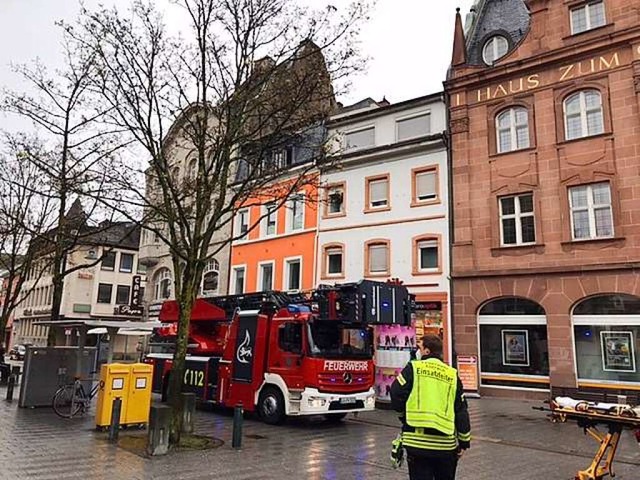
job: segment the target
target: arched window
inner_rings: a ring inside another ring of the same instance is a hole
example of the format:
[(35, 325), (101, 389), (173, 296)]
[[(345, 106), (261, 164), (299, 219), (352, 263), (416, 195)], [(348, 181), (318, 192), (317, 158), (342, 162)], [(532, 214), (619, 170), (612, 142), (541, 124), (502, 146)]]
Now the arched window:
[(490, 38), (485, 44), (483, 48), (483, 58), (484, 62), (488, 65), (493, 65), (496, 61), (502, 57), (507, 53), (509, 46), (508, 41), (505, 37), (500, 35), (497, 35)]
[(503, 111), (496, 116), (496, 123), (497, 145), (498, 153), (502, 153), (526, 148), (530, 147), (528, 117), (528, 110), (522, 107), (514, 107)]
[(390, 241), (386, 239), (376, 239), (365, 242), (365, 277), (382, 276), (390, 276)]
[(545, 312), (542, 306), (535, 302), (524, 298), (516, 297), (505, 297), (488, 302), (480, 309), (479, 314), (482, 315), (545, 315)]
[(155, 300), (162, 300), (169, 299), (172, 294), (172, 281), (173, 281), (171, 273), (168, 268), (161, 268), (154, 276)]
[(565, 135), (566, 140), (576, 139), (600, 134), (604, 132), (604, 126), (602, 102), (601, 93), (597, 90), (591, 89), (577, 92), (571, 95), (564, 100)]
[(480, 308), (478, 314), (478, 322), (480, 345), (481, 383), (485, 386), (515, 388), (540, 389), (545, 390), (549, 389), (549, 368), (547, 334), (547, 325), (545, 311), (541, 305), (529, 299), (516, 297), (505, 297), (490, 301)]
[(206, 264), (203, 275), (202, 286), (202, 296), (208, 296), (217, 295), (219, 291), (219, 263), (216, 259), (212, 259)]
[(344, 252), (344, 245), (340, 243), (332, 243), (323, 246), (323, 257), (322, 259), (323, 265), (322, 278), (343, 278), (345, 275)]
[(189, 161), (188, 170), (188, 177), (190, 181), (195, 181), (197, 177), (198, 173), (198, 163), (197, 158), (193, 158)]
[(640, 315), (640, 298), (631, 295), (623, 294), (614, 294), (612, 295), (601, 295), (588, 298), (578, 303), (575, 307), (573, 313), (575, 315)]
[(640, 382), (638, 343), (640, 336), (640, 297), (620, 293), (593, 296), (582, 300), (575, 305), (572, 317), (574, 328), (574, 335), (578, 383), (609, 382)]

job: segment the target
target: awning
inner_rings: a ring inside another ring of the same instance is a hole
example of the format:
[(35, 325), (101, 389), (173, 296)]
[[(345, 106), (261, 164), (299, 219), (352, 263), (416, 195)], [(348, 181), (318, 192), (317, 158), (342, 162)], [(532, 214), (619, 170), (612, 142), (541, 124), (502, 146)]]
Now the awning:
[(147, 336), (152, 334), (152, 331), (146, 330), (126, 329), (122, 329), (122, 328), (118, 330), (117, 335), (132, 336)]
[(114, 329), (116, 328), (121, 329), (136, 330), (152, 332), (152, 330), (163, 326), (162, 322), (156, 321), (145, 322), (133, 321), (121, 321), (107, 320), (85, 319), (67, 319), (58, 321), (50, 320), (45, 320), (33, 322), (36, 325), (53, 326), (63, 328), (86, 328), (87, 331), (96, 328)]

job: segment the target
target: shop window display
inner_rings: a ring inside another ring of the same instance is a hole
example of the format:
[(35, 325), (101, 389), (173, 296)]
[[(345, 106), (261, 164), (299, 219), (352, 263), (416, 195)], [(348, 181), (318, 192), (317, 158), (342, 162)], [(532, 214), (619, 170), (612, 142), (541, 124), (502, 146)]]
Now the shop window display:
[(390, 388), (392, 383), (409, 361), (417, 348), (417, 341), (423, 334), (437, 334), (443, 337), (442, 302), (423, 302), (417, 301), (411, 327), (405, 327), (397, 325), (385, 325), (376, 327), (375, 345), (376, 349), (376, 387), (377, 400), (385, 402), (390, 401)]
[(486, 386), (501, 386), (513, 388), (549, 389), (549, 367), (546, 318), (544, 309), (538, 304), (525, 298), (509, 297), (495, 300), (484, 305), (479, 311), (478, 322), (480, 346), (481, 376), (482, 384)]
[(629, 295), (602, 295), (584, 300), (575, 306), (573, 313), (574, 335), (578, 380), (589, 380), (605, 382), (640, 382), (640, 375), (638, 368), (638, 351), (640, 347), (640, 299)]

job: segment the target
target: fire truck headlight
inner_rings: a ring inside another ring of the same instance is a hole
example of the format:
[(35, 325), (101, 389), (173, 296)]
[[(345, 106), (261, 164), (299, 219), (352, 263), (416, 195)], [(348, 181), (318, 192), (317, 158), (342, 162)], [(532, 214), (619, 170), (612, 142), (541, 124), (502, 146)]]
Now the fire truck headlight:
[(375, 403), (375, 395), (371, 395), (367, 397), (366, 402), (368, 406), (373, 406)]
[(324, 407), (326, 403), (326, 399), (322, 398), (320, 398), (310, 397), (308, 401), (309, 402), (309, 406), (315, 408), (319, 408)]

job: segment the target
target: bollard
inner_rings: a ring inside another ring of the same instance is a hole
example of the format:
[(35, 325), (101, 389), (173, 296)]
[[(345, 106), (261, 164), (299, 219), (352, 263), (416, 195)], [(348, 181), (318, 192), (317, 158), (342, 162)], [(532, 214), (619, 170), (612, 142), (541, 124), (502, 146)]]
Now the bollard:
[(13, 398), (15, 382), (16, 382), (16, 378), (12, 372), (9, 377), (8, 379), (6, 397), (6, 401), (8, 402), (12, 402)]
[(240, 404), (234, 408), (233, 426), (232, 439), (232, 448), (237, 449), (241, 449), (242, 443), (242, 436), (243, 414), (243, 409), (242, 404)]
[(122, 400), (120, 397), (116, 397), (113, 401), (112, 407), (110, 424), (109, 429), (109, 433), (108, 437), (110, 442), (117, 443), (119, 434), (120, 426), (120, 420), (122, 404)]
[(168, 453), (171, 418), (171, 407), (164, 405), (152, 405), (150, 411), (147, 448), (147, 453), (151, 456), (165, 455)]
[(183, 433), (192, 434), (194, 430), (194, 418), (196, 402), (196, 395), (193, 393), (181, 393), (182, 415), (182, 421), (181, 432)]

